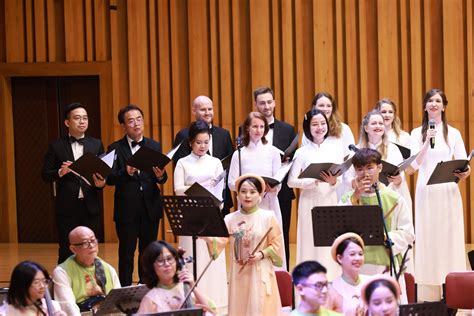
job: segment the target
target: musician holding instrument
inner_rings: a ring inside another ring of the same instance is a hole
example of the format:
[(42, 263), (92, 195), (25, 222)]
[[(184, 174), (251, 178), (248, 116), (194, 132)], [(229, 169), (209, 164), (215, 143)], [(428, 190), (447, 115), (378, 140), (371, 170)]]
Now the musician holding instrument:
[(71, 231), (69, 235), (70, 248), (73, 253), (69, 258), (55, 268), (53, 272), (54, 290), (54, 297), (58, 301), (69, 316), (79, 316), (81, 312), (89, 311), (97, 304), (104, 299), (107, 294), (114, 288), (121, 288), (120, 281), (114, 268), (103, 260), (98, 257), (98, 242), (93, 231), (87, 227), (83, 226), (78, 226)]
[(261, 209), (259, 205), (265, 190), (265, 182), (259, 175), (246, 174), (241, 176), (236, 180), (235, 185), (238, 195), (240, 210), (230, 213), (224, 219), (231, 238), (219, 238), (203, 237), (208, 243), (211, 254), (217, 255), (223, 250), (229, 240), (231, 245), (231, 263), (229, 289), (229, 316), (238, 315), (281, 315), (281, 305), (274, 267), (282, 267), (284, 255), (283, 237), (281, 227), (278, 222), (273, 211)]
[[(140, 258), (140, 263), (143, 270), (143, 281), (150, 290), (142, 300), (138, 312), (139, 314), (163, 312), (171, 311), (186, 308), (201, 308), (213, 315), (215, 306), (194, 284), (192, 273), (184, 268), (185, 262), (183, 258), (174, 247), (165, 241), (154, 241), (146, 247), (143, 254)], [(188, 296), (190, 289), (194, 291)], [(187, 296), (190, 298), (184, 303)]]
[[(49, 288), (48, 286), (50, 282), (49, 275), (45, 268), (39, 264), (31, 261), (23, 261), (16, 266), (12, 273), (6, 300), (0, 308), (0, 315), (7, 315), (12, 316), (21, 315), (32, 316), (43, 315), (66, 316), (67, 314), (61, 310), (59, 304), (55, 301), (51, 301), (49, 294)], [(50, 301), (45, 301), (47, 297)]]

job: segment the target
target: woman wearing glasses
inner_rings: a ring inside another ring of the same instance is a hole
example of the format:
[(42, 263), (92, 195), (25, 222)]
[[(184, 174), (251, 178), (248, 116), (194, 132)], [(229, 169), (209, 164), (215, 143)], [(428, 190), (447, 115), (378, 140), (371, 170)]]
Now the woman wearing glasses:
[(66, 313), (61, 311), (59, 304), (55, 301), (51, 301), (54, 311), (48, 311), (45, 299), (45, 292), (50, 290), (48, 286), (50, 282), (49, 275), (45, 268), (39, 264), (31, 261), (23, 261), (16, 266), (11, 274), (10, 285), (5, 303), (0, 308), (0, 315), (6, 315), (11, 316), (23, 315), (30, 316), (43, 315), (66, 316)]
[(183, 268), (184, 263), (182, 259), (175, 248), (165, 241), (154, 241), (146, 247), (143, 254), (140, 258), (140, 263), (143, 269), (143, 276), (142, 280), (150, 290), (142, 300), (138, 312), (140, 314), (172, 311), (182, 308), (199, 307), (212, 313), (214, 304), (205, 297), (201, 292), (198, 286), (194, 288), (193, 292), (190, 296), (190, 301), (185, 304), (183, 304), (187, 294), (194, 284), (192, 274), (187, 270)]

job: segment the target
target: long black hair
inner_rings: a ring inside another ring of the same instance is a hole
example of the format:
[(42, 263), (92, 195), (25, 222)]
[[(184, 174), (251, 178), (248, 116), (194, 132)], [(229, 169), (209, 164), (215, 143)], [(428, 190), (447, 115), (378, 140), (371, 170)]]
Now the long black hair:
[(28, 306), (29, 293), (29, 289), (37, 273), (37, 272), (41, 271), (46, 279), (49, 280), (49, 275), (47, 271), (44, 267), (37, 263), (32, 261), (23, 261), (16, 266), (12, 272), (10, 282), (10, 286), (7, 295), (6, 299), (7, 303), (18, 308), (23, 308)]

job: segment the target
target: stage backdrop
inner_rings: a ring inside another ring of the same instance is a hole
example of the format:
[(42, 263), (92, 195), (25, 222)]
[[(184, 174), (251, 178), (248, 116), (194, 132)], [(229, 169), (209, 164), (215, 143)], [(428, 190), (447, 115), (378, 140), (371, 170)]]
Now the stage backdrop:
[[(214, 100), (216, 124), (229, 129), (234, 137), (238, 126), (252, 107), (252, 90), (259, 86), (271, 86), (276, 94), (276, 117), (296, 126), (300, 132), (303, 115), (309, 108), (316, 91), (327, 91), (335, 96), (342, 117), (350, 126), (357, 138), (361, 117), (372, 108), (378, 99), (388, 97), (396, 101), (405, 131), (410, 130), (421, 123), (421, 101), (425, 91), (433, 87), (444, 89), (449, 99), (448, 114), (449, 123), (461, 130), (468, 151), (474, 148), (473, 2), (469, 0), (439, 0), (421, 1), (399, 0), (187, 0), (0, 0), (0, 215), (0, 242), (17, 241), (17, 204), (14, 141), (11, 77), (54, 76), (98, 76), (100, 88), (101, 137), (106, 146), (123, 135), (116, 118), (119, 108), (129, 103), (139, 104), (145, 112), (146, 134), (160, 141), (165, 151), (170, 150), (174, 134), (192, 121), (190, 105), (195, 95), (206, 94)], [(461, 184), (465, 209), (466, 241), (472, 243), (474, 223), (472, 211), (474, 176)], [(104, 220), (106, 242), (116, 240), (113, 222), (113, 189), (107, 188), (104, 194)], [(172, 240), (167, 227), (161, 227), (160, 236)], [(165, 194), (172, 194), (172, 177), (164, 187)], [(295, 241), (295, 227), (293, 223), (291, 236)], [(31, 209), (32, 216), (42, 216)]]

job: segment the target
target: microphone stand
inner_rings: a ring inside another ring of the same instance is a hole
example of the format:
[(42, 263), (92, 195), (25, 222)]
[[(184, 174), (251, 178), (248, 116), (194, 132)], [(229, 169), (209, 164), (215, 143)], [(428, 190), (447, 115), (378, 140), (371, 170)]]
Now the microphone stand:
[(242, 137), (238, 136), (236, 141), (237, 141), (238, 158), (239, 168), (239, 176), (243, 175), (242, 174), (241, 156), (241, 149), (242, 145), (241, 138)]
[(377, 198), (378, 203), (381, 210), (382, 219), (384, 232), (387, 238), (385, 242), (385, 247), (389, 250), (390, 268), (390, 275), (393, 276), (398, 276), (397, 270), (396, 269), (394, 256), (392, 247), (393, 243), (390, 238), (386, 224), (384, 216), (382, 203), (377, 183), (375, 183), (371, 186), (374, 188)]
[(412, 249), (412, 245), (408, 245), (408, 246), (402, 258), (402, 259), (398, 273), (396, 276), (396, 280), (398, 281), (402, 274), (402, 273), (406, 268), (405, 264), (407, 260), (407, 255), (409, 250)]

